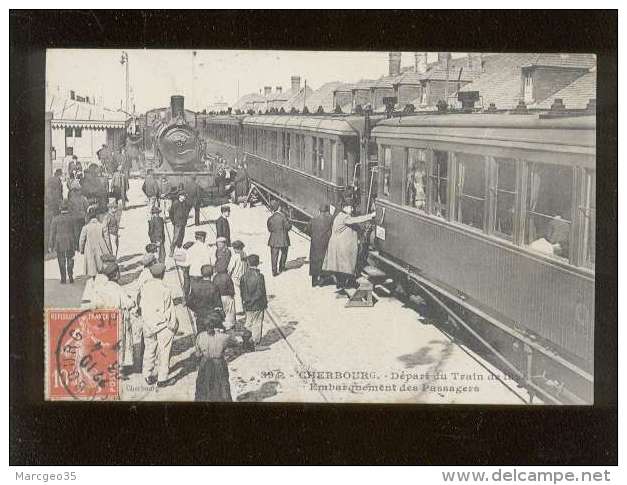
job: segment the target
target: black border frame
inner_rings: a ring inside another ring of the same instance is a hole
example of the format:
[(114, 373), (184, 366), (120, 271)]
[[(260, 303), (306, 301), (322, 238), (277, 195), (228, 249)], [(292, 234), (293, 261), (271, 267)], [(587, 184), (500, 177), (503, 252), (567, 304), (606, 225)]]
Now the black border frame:
[[(559, 465), (616, 465), (618, 432), (617, 285), (617, 11), (211, 11), (10, 11), (10, 359), (10, 465), (274, 464)], [(43, 190), (45, 48), (194, 48), (335, 50), (593, 52), (598, 56), (597, 136), (598, 170), (597, 233), (595, 363), (595, 406), (586, 407), (517, 407), (495, 406), (261, 404), (57, 403), (43, 402), (43, 230)]]

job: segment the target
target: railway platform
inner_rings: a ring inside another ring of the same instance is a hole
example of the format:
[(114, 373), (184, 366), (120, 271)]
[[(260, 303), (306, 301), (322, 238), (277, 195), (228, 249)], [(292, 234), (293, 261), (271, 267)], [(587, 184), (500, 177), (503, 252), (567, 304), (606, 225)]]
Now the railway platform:
[[(426, 321), (415, 309), (407, 307), (393, 296), (377, 296), (373, 307), (346, 307), (347, 295), (336, 292), (335, 285), (311, 288), (308, 266), (309, 240), (304, 234), (293, 230), (286, 271), (275, 278), (271, 275), (266, 220), (270, 212), (263, 206), (248, 208), (231, 205), (231, 240), (240, 239), (246, 244), (245, 252), (259, 254), (261, 261), (260, 269), (265, 276), (269, 302), (263, 329), (262, 350), (250, 353), (233, 352), (228, 358), (233, 400), (238, 401), (311, 402), (359, 402), (463, 404), (521, 404), (530, 400), (528, 394), (500, 371)], [(195, 392), (196, 360), (193, 354), (194, 340), (190, 313), (182, 301), (181, 282), (173, 259), (167, 258), (166, 283), (173, 289), (180, 326), (174, 341), (171, 360), (171, 385), (158, 389), (147, 386), (138, 372), (122, 383), (122, 400), (193, 401)], [(128, 209), (122, 214), (118, 258), (121, 270), (121, 284), (131, 292), (142, 268), (140, 261), (146, 244), (148, 211), (139, 178), (130, 181)], [(74, 285), (59, 285), (56, 259), (45, 260), (46, 304), (50, 307), (78, 308), (86, 286), (81, 255), (77, 253), (75, 261), (77, 280)], [(219, 215), (219, 207), (202, 208), (201, 228), (207, 231), (209, 240), (216, 236), (213, 222)], [(190, 214), (185, 240), (193, 240), (196, 227)], [(170, 235), (173, 227), (167, 222)]]

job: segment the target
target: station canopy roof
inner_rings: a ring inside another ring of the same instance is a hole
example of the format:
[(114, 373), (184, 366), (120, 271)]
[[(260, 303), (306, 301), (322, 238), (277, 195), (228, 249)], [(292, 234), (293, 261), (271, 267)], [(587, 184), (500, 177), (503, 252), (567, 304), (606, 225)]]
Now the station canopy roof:
[(128, 117), (125, 113), (108, 109), (102, 106), (73, 100), (63, 97), (52, 95), (47, 98), (45, 110), (53, 113), (51, 123), (53, 128), (75, 127), (99, 129), (112, 128), (124, 128)]

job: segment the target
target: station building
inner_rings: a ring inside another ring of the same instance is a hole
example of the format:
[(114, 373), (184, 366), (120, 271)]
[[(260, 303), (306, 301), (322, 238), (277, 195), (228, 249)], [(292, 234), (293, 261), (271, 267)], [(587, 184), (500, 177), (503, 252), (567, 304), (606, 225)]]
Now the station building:
[(66, 169), (65, 164), (66, 157), (76, 155), (83, 166), (87, 165), (92, 162), (97, 162), (97, 152), (104, 143), (113, 149), (118, 149), (123, 146), (125, 139), (125, 121), (127, 117), (125, 113), (108, 109), (97, 103), (92, 97), (79, 95), (74, 91), (69, 91), (65, 93), (59, 91), (46, 97), (46, 129), (47, 153), (46, 166), (47, 174), (51, 174), (58, 168)]

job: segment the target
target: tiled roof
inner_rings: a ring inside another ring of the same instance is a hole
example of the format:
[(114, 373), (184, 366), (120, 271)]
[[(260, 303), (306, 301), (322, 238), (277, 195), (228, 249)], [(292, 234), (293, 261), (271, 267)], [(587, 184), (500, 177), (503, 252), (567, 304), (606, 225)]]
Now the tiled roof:
[[(306, 99), (313, 95), (313, 90), (308, 86), (304, 88), (301, 88), (299, 92), (291, 97), (281, 106), (286, 112), (290, 111), (293, 107), (300, 111), (303, 109), (303, 104), (305, 100), (306, 102), (305, 95), (306, 92)], [(309, 104), (309, 102), (306, 103)]]
[(116, 125), (123, 124), (128, 117), (125, 113), (108, 109), (102, 106), (76, 101), (59, 96), (49, 95), (46, 101), (46, 111), (52, 111), (53, 114), (52, 121), (60, 122), (64, 121), (71, 122), (110, 122)]
[(395, 83), (398, 84), (420, 85), (424, 75), (423, 73), (419, 73), (412, 71), (401, 75), (397, 77)]
[(528, 65), (539, 66), (562, 67), (569, 68), (577, 68), (590, 69), (596, 67), (596, 55), (592, 54), (572, 53), (541, 53), (536, 55), (536, 58)]
[(354, 90), (365, 90), (375, 86), (376, 82), (375, 80), (360, 80), (360, 81), (354, 84), (352, 88)]
[(399, 75), (395, 76), (386, 76), (379, 79), (375, 81), (373, 87), (378, 88), (392, 88), (399, 78), (400, 78), (404, 75)]
[(552, 95), (542, 102), (529, 106), (529, 108), (549, 109), (556, 98), (562, 99), (564, 104), (567, 109), (585, 109), (590, 99), (596, 99), (596, 72), (589, 72), (580, 77), (564, 88)]
[(512, 54), (509, 53), (486, 57), (484, 60), (484, 71), (481, 76), (471, 83), (464, 86), (460, 89), (461, 92), (472, 91), (479, 91), (479, 94), (482, 98), (484, 108), (488, 107), (490, 103), (494, 103), (498, 109), (512, 109), (517, 105), (520, 97), (521, 81), (521, 66), (528, 65), (536, 59), (539, 55), (534, 53), (520, 54), (516, 53)]
[[(526, 66), (541, 66), (566, 67), (570, 68), (579, 67), (583, 69), (592, 68), (596, 65), (596, 59), (594, 55), (588, 54), (513, 53), (504, 53), (494, 55), (484, 56), (484, 72), (473, 82), (462, 87), (459, 91), (479, 91), (485, 109), (493, 102), (498, 109), (511, 109), (516, 107), (520, 98), (521, 80), (521, 67)], [(551, 100), (558, 96), (552, 94)]]
[(280, 92), (280, 93), (275, 91), (268, 96), (268, 101), (287, 101), (291, 95), (287, 92)]
[(306, 98), (306, 102), (310, 112), (315, 112), (319, 106), (322, 106), (325, 112), (331, 112), (335, 107), (333, 103), (333, 93), (342, 83), (338, 81), (334, 81), (325, 84)]
[(236, 102), (233, 107), (235, 109), (239, 109), (241, 110), (246, 108), (247, 103), (249, 103), (259, 99), (259, 98), (264, 99), (260, 94), (256, 93), (249, 93), (239, 98)]

